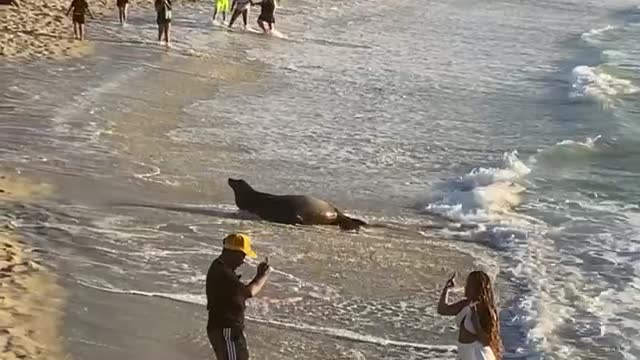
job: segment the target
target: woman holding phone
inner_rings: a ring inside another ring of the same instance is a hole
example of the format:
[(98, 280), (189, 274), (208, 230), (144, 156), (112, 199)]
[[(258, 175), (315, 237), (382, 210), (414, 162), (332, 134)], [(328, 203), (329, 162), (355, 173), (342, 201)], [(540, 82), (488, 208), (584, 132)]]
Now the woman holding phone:
[(500, 337), (499, 323), (491, 281), (488, 275), (481, 271), (473, 271), (468, 275), (465, 287), (465, 299), (450, 304), (448, 298), (449, 291), (455, 286), (455, 274), (447, 281), (441, 293), (437, 310), (439, 315), (454, 316), (459, 327), (458, 338), (458, 360), (502, 360), (502, 343)]

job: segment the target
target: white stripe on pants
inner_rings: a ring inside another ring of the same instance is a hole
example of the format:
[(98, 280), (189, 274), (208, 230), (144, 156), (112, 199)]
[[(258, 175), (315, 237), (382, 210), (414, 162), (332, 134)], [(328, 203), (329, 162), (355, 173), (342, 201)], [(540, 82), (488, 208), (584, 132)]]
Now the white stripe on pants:
[(235, 344), (231, 338), (231, 328), (223, 328), (223, 336), (225, 340), (228, 360), (237, 360)]

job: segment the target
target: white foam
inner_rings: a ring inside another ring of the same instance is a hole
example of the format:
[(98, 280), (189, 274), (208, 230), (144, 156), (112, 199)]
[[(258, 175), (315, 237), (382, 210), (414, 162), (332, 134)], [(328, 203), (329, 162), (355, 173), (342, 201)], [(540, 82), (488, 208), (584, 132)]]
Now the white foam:
[(86, 281), (78, 280), (79, 284), (95, 289), (111, 293), (135, 295), (151, 297), (158, 297), (188, 303), (206, 306), (206, 298), (204, 295), (183, 293), (183, 294), (141, 291), (137, 290), (125, 290), (111, 287), (111, 286), (92, 284)]
[(512, 182), (518, 180), (527, 175), (531, 172), (530, 168), (521, 161), (519, 160), (517, 151), (503, 153), (502, 167), (498, 168), (475, 168), (468, 174), (463, 177), (463, 182), (468, 185), (477, 186), (485, 186), (500, 182)]
[(530, 164), (539, 164), (539, 161), (544, 160), (549, 160), (555, 162), (562, 160), (565, 161), (571, 161), (576, 158), (587, 156), (598, 150), (598, 146), (601, 142), (602, 136), (598, 135), (594, 137), (587, 137), (584, 141), (568, 140), (563, 140), (549, 147), (542, 149), (538, 149), (537, 154), (531, 156), (529, 160)]
[[(590, 346), (598, 346), (607, 338), (625, 339), (616, 351), (616, 356), (635, 351), (640, 342), (636, 341), (627, 342), (629, 329), (638, 329), (638, 323), (626, 315), (638, 311), (638, 290), (629, 285), (611, 287), (609, 276), (615, 276), (615, 272), (625, 271), (625, 260), (619, 257), (619, 253), (637, 253), (639, 245), (627, 237), (620, 238), (606, 231), (595, 233), (592, 227), (580, 228), (589, 218), (576, 216), (576, 228), (565, 225), (560, 229), (550, 229), (531, 222), (526, 234), (515, 233), (512, 238), (515, 246), (508, 246), (509, 252), (502, 269), (507, 277), (525, 289), (500, 316), (505, 344), (512, 344), (511, 335), (517, 340), (520, 333), (527, 334), (519, 351), (532, 350), (542, 350), (546, 353), (557, 354), (559, 358), (578, 358), (586, 352), (578, 345), (566, 341), (566, 336), (562, 334), (564, 327), (571, 324), (579, 341)], [(591, 214), (595, 212), (615, 215), (618, 220), (626, 218), (633, 227), (633, 215), (638, 206), (595, 199), (572, 200), (573, 208), (580, 213), (586, 210)], [(567, 154), (584, 156), (598, 150), (601, 138), (597, 136), (582, 141), (568, 140), (561, 141), (547, 149), (540, 150), (537, 155), (532, 157), (532, 161), (545, 155), (552, 160)], [(580, 256), (572, 257), (553, 240), (567, 231), (576, 233), (585, 232), (585, 238), (581, 244)], [(591, 273), (600, 267), (605, 267), (609, 270), (597, 276)], [(589, 261), (595, 268), (591, 269), (582, 262)], [(563, 204), (554, 211), (567, 210)], [(637, 283), (638, 277), (631, 280)]]
[(282, 39), (288, 39), (288, 37), (286, 35), (279, 31), (275, 29), (270, 31), (269, 31), (266, 33), (261, 33), (267, 36), (271, 36)]
[(616, 29), (616, 27), (611, 25), (607, 25), (605, 26), (600, 28), (592, 29), (588, 31), (581, 34), (581, 38), (585, 41), (588, 42), (592, 42), (596, 41), (597, 37), (611, 30)]
[(562, 146), (575, 147), (581, 148), (592, 149), (594, 148), (597, 141), (603, 136), (599, 135), (598, 135), (590, 139), (589, 137), (583, 142), (571, 140), (563, 140), (557, 143), (555, 146), (562, 147)]
[(602, 102), (606, 105), (611, 105), (612, 98), (617, 96), (634, 94), (640, 91), (640, 88), (636, 87), (631, 81), (625, 79), (621, 79), (607, 73), (601, 67), (593, 67), (582, 65), (574, 68), (572, 72), (572, 87), (569, 96), (574, 99), (585, 98), (593, 99)]
[(134, 161), (135, 164), (148, 168), (149, 170), (145, 172), (139, 173), (134, 173), (133, 176), (138, 179), (146, 181), (153, 182), (161, 184), (175, 187), (180, 185), (180, 182), (177, 180), (159, 179), (161, 178), (161, 170), (158, 166), (141, 162)]
[(501, 214), (508, 211), (521, 203), (523, 193), (526, 189), (516, 182), (532, 171), (522, 162), (518, 158), (516, 151), (503, 154), (503, 166), (496, 168), (476, 168), (466, 175), (457, 180), (446, 183), (429, 196), (423, 209), (426, 212), (439, 214), (458, 221), (473, 222), (488, 221), (494, 219), (496, 214)]
[[(575, 354), (574, 349), (569, 346), (556, 334), (558, 327), (573, 319), (576, 312), (571, 300), (582, 301), (570, 294), (583, 294), (582, 290), (572, 288), (573, 284), (584, 282), (580, 275), (566, 275), (567, 282), (557, 283), (561, 276), (556, 273), (560, 268), (567, 274), (571, 273), (567, 267), (561, 266), (561, 260), (553, 241), (546, 233), (550, 230), (543, 221), (528, 216), (516, 214), (513, 210), (523, 200), (521, 196), (524, 191), (525, 179), (538, 165), (536, 161), (541, 154), (548, 154), (555, 158), (561, 153), (574, 154), (588, 154), (596, 150), (601, 137), (597, 136), (583, 141), (565, 140), (539, 152), (526, 164), (519, 160), (516, 152), (505, 154), (502, 166), (491, 168), (478, 168), (456, 181), (449, 182), (444, 186), (436, 187), (440, 196), (430, 199), (435, 201), (427, 204), (426, 210), (438, 212), (456, 220), (478, 222), (477, 227), (466, 232), (456, 234), (455, 238), (486, 245), (505, 254), (501, 268), (503, 275), (519, 288), (515, 298), (508, 302), (500, 315), (502, 331), (508, 358), (538, 356), (538, 351), (543, 350), (553, 353)], [(585, 331), (597, 333), (598, 325), (585, 323)], [(586, 307), (588, 300), (582, 296)]]
[[(260, 323), (310, 333), (308, 332), (349, 340), (385, 346), (406, 347), (428, 350), (438, 352), (455, 352), (455, 346), (437, 345), (394, 340), (379, 337), (371, 335), (358, 333), (347, 329), (341, 329), (311, 325), (302, 323), (292, 323), (259, 317), (246, 316), (248, 320)], [(125, 290), (79, 281), (82, 285), (103, 291), (112, 293), (164, 298), (177, 301), (205, 306), (206, 304), (206, 297), (198, 294), (151, 292), (135, 290)]]
[(341, 329), (317, 326), (300, 323), (288, 323), (275, 320), (259, 318), (254, 318), (250, 320), (262, 323), (300, 331), (320, 334), (348, 340), (374, 344), (384, 346), (407, 347), (427, 350), (439, 352), (455, 352), (456, 346), (436, 345), (412, 342), (392, 340), (371, 335), (363, 334), (345, 329)]

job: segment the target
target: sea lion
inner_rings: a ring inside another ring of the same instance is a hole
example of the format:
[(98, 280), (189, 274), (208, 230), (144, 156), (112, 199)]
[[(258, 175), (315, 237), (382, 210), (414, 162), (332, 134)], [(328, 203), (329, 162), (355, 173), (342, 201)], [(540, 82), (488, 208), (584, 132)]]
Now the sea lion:
[(276, 195), (255, 191), (245, 180), (228, 178), (228, 184), (234, 190), (236, 204), (240, 210), (247, 211), (257, 215), (264, 220), (278, 223), (312, 225), (338, 225), (341, 229), (348, 230), (358, 229), (360, 226), (367, 225), (364, 221), (346, 216), (339, 209), (325, 201), (310, 196), (300, 195)]

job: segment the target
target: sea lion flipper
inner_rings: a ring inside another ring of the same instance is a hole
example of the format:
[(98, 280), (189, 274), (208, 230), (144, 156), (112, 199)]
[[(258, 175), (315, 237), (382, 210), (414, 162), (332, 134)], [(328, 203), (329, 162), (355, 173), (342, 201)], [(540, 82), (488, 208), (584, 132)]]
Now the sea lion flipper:
[(367, 223), (361, 220), (353, 218), (347, 216), (337, 209), (336, 208), (337, 216), (337, 223), (341, 229), (346, 230), (356, 230), (363, 226), (367, 225)]

